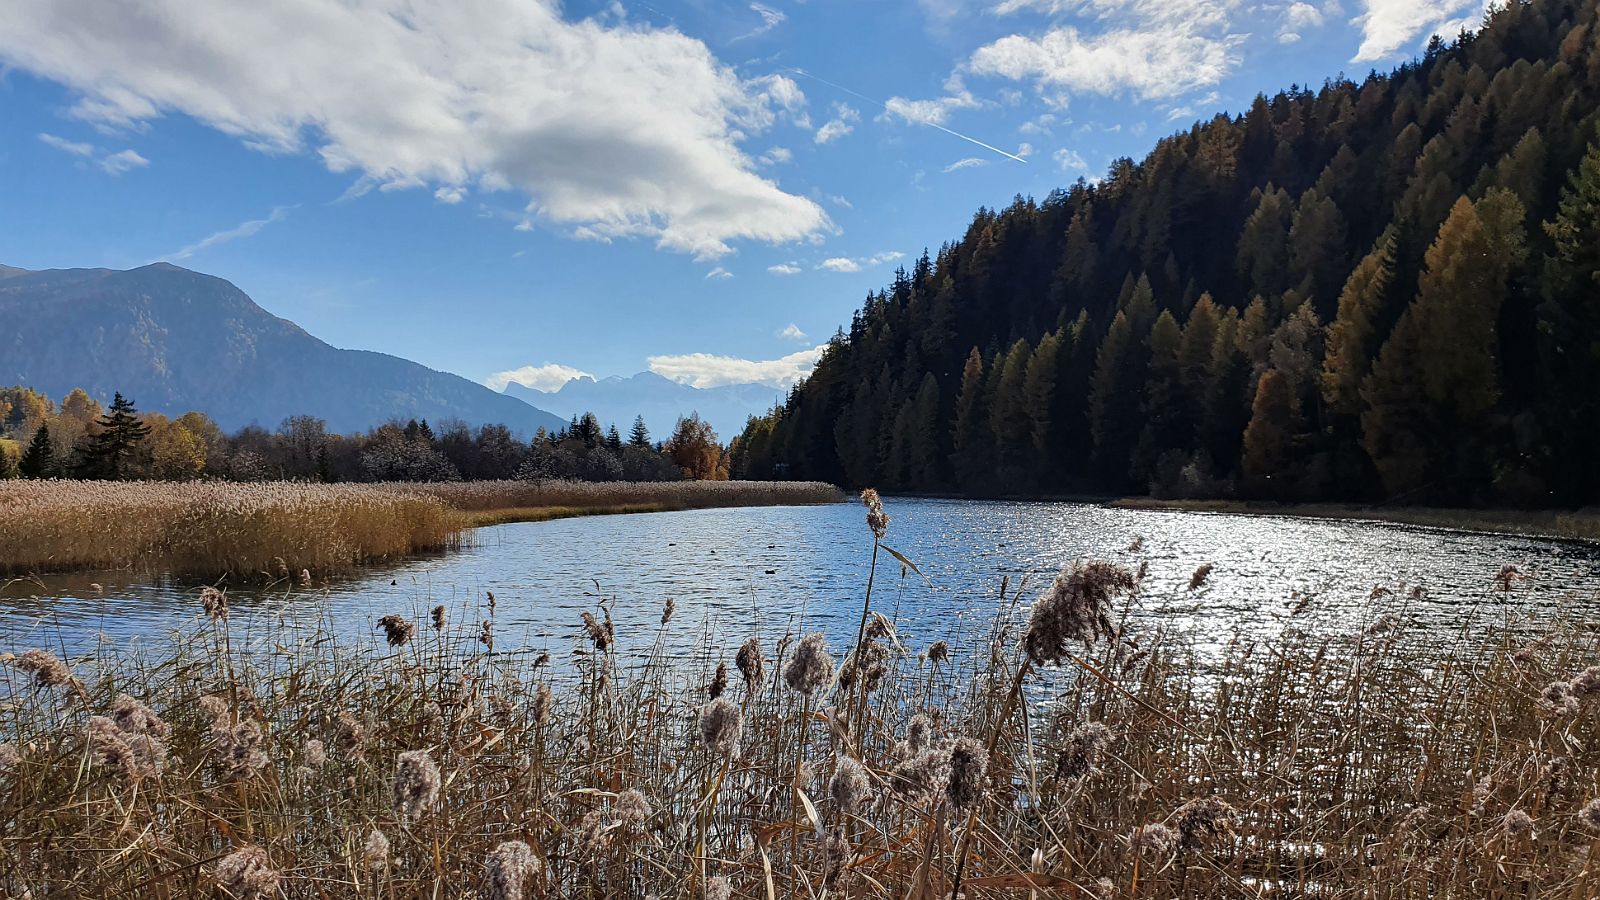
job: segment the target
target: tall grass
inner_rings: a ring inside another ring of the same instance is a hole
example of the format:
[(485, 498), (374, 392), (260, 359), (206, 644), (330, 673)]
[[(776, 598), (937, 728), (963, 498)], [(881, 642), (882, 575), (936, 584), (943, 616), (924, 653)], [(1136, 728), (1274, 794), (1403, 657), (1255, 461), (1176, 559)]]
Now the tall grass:
[(298, 576), (303, 570), (316, 577), (342, 573), (364, 563), (458, 547), (470, 525), (571, 514), (829, 501), (840, 497), (836, 488), (815, 483), (703, 482), (589, 484), (561, 482), (481, 482), (431, 485), (403, 483), (331, 485), (282, 482), (262, 484), (198, 482), (0, 481), (0, 574), (111, 568), (212, 579)]
[(661, 633), (616, 633), (605, 600), (585, 618), (569, 660), (492, 651), (494, 623), (444, 611), (384, 618), (382, 644), (339, 645), (330, 634), (262, 635), (247, 649), (229, 627), (223, 595), (197, 596), (193, 624), (166, 644), (60, 663), (42, 652), (12, 658), (0, 734), (0, 895), (269, 897), (785, 897), (1370, 898), (1600, 897), (1600, 668), (1594, 624), (1570, 614), (1539, 622), (1487, 621), (1448, 635), (1386, 615), (1340, 633), (1307, 633), (1288, 609), (1281, 634), (1267, 641), (1241, 637), (1219, 653), (1202, 653), (1178, 627), (1134, 633), (1135, 609), (1159, 606), (1139, 572), (1094, 562), (1071, 567), (1036, 599), (1000, 585), (992, 633), (950, 647), (871, 612), (853, 649), (797, 634), (731, 634), (687, 657), (667, 652)]
[(526, 481), (504, 480), (463, 482), (384, 485), (390, 489), (434, 497), (461, 511), (553, 508), (588, 509), (618, 507), (650, 507), (669, 509), (812, 504), (838, 501), (844, 497), (835, 486), (818, 482), (742, 481), (588, 482), (561, 480)]
[(458, 546), (461, 536), (460, 518), (438, 500), (360, 485), (51, 481), (0, 481), (0, 573), (117, 568), (203, 577), (297, 577), (303, 570), (320, 575), (342, 572), (362, 563)]

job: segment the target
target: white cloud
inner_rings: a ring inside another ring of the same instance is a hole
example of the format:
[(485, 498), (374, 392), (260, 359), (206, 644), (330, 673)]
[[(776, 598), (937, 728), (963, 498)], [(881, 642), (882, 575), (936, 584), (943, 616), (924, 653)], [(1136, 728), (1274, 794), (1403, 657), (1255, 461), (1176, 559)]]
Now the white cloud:
[(140, 168), (149, 166), (149, 160), (132, 149), (127, 149), (111, 154), (100, 159), (97, 163), (102, 170), (112, 175), (119, 175), (136, 168)]
[(665, 248), (712, 259), (732, 251), (732, 241), (789, 242), (833, 231), (822, 207), (759, 176), (739, 144), (800, 107), (804, 97), (786, 77), (743, 79), (700, 42), (674, 29), (563, 18), (556, 0), (482, 0), (472, 3), (418, 4), (404, 0), (327, 3), (302, 0), (246, 4), (167, 0), (114, 4), (91, 0), (16, 0), (6, 5), (0, 32), (0, 63), (64, 84), (80, 95), (72, 114), (102, 126), (135, 126), (170, 113), (183, 113), (255, 147), (281, 153), (314, 152), (332, 172), (353, 173), (393, 188), (472, 184), (527, 193), (527, 215), (603, 239), (646, 236)]
[(777, 27), (787, 20), (787, 15), (783, 12), (761, 3), (751, 3), (749, 8), (760, 17), (761, 23), (754, 29), (733, 39), (735, 41), (756, 37), (766, 33)]
[(860, 116), (858, 111), (844, 103), (834, 103), (835, 116), (821, 127), (815, 134), (815, 142), (819, 144), (826, 144), (852, 132), (855, 123), (859, 122)]
[(1279, 34), (1278, 38), (1279, 44), (1292, 44), (1301, 40), (1301, 34), (1286, 31)]
[(777, 333), (778, 337), (788, 340), (803, 341), (807, 340), (807, 336), (805, 332), (799, 328), (796, 324), (790, 323)]
[(1089, 167), (1087, 163), (1079, 153), (1071, 149), (1062, 148), (1055, 151), (1052, 157), (1059, 167), (1066, 171), (1074, 171), (1087, 172)]
[(1216, 84), (1239, 62), (1232, 50), (1237, 38), (1207, 36), (1182, 23), (1143, 29), (1115, 29), (1087, 35), (1070, 26), (1056, 27), (1037, 37), (1013, 34), (976, 49), (967, 65), (974, 74), (1033, 81), (1041, 91), (1053, 88), (1112, 96), (1130, 94), (1142, 100), (1174, 97), (1198, 87)]
[(74, 142), (49, 133), (39, 133), (38, 137), (41, 142), (56, 149), (74, 156), (85, 157), (92, 157), (96, 151), (94, 145), (88, 143)]
[(1003, 0), (993, 8), (998, 15), (1006, 15), (1028, 10), (1054, 17), (1070, 15), (1104, 20), (1153, 25), (1183, 24), (1195, 27), (1220, 27), (1228, 24), (1233, 13), (1241, 7), (1241, 0)]
[(953, 172), (963, 169), (983, 166), (987, 164), (987, 160), (975, 157), (968, 157), (956, 161), (943, 168), (943, 172), (947, 174)]
[(766, 268), (769, 273), (786, 276), (799, 274), (802, 270), (800, 266), (792, 262), (787, 262), (773, 265)]
[(733, 384), (757, 383), (779, 388), (787, 388), (803, 378), (814, 368), (826, 345), (821, 345), (772, 360), (752, 360), (704, 353), (652, 356), (647, 361), (650, 371), (676, 381), (701, 388), (707, 388)]
[(757, 160), (761, 165), (766, 166), (790, 162), (793, 158), (793, 152), (785, 147), (778, 146), (770, 149), (761, 155)]
[(123, 174), (133, 169), (145, 167), (150, 164), (148, 159), (132, 149), (127, 149), (113, 153), (104, 153), (93, 144), (73, 141), (48, 133), (38, 133), (38, 137), (40, 141), (51, 147), (73, 156), (88, 160), (93, 159), (96, 166), (108, 174), (115, 176)]
[(715, 280), (730, 279), (734, 277), (733, 273), (721, 266), (716, 266), (704, 276), (705, 280)]
[(1475, 26), (1483, 11), (1491, 4), (1485, 0), (1362, 0), (1362, 13), (1356, 19), (1362, 30), (1363, 40), (1352, 62), (1369, 62), (1392, 57), (1404, 48), (1412, 46), (1423, 36), (1450, 29), (1449, 38), (1460, 25)]
[(1318, 27), (1324, 24), (1325, 18), (1324, 11), (1306, 2), (1294, 2), (1287, 8), (1285, 15), (1285, 26), (1291, 30), (1300, 30), (1310, 27)]
[(911, 123), (921, 124), (944, 125), (949, 119), (951, 112), (960, 109), (976, 108), (981, 105), (970, 93), (963, 91), (956, 94), (929, 100), (911, 100), (896, 96), (889, 99), (885, 104), (886, 112)]
[(547, 392), (558, 390), (569, 381), (578, 378), (593, 377), (590, 373), (565, 365), (548, 363), (541, 366), (527, 366), (490, 375), (485, 381), (486, 385), (495, 390), (503, 391), (508, 384), (514, 382), (524, 386)]
[(1034, 146), (1028, 142), (1021, 142), (1015, 154), (1018, 158), (1026, 159), (1032, 156), (1035, 151)]
[(828, 200), (836, 205), (844, 208), (853, 209), (853, 204), (845, 197), (841, 195), (829, 195)]
[(172, 260), (181, 260), (189, 258), (202, 251), (221, 244), (253, 236), (268, 225), (283, 221), (292, 207), (286, 206), (279, 206), (273, 208), (267, 217), (243, 222), (232, 228), (212, 233), (198, 241), (184, 247), (168, 258)]
[(842, 273), (854, 273), (862, 271), (866, 267), (873, 266), (895, 261), (903, 258), (905, 254), (899, 251), (883, 251), (867, 257), (856, 258), (842, 257), (834, 257), (826, 259), (817, 265), (816, 269)]
[(434, 193), (435, 199), (446, 204), (458, 204), (465, 198), (465, 189), (459, 186), (441, 186)]

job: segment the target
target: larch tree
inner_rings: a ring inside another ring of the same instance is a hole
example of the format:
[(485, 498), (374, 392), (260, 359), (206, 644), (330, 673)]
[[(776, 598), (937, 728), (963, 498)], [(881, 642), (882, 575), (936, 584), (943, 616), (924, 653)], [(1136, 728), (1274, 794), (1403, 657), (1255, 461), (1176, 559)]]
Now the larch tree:
[(985, 363), (979, 348), (973, 347), (966, 360), (957, 397), (952, 441), (956, 476), (963, 484), (977, 484), (991, 463), (993, 443), (988, 425), (984, 394), (986, 377)]
[(1543, 227), (1553, 247), (1542, 272), (1542, 297), (1538, 310), (1544, 370), (1550, 390), (1544, 413), (1553, 433), (1551, 443), (1556, 449), (1556, 478), (1574, 487), (1579, 498), (1592, 502), (1600, 498), (1600, 472), (1593, 464), (1595, 423), (1600, 420), (1600, 139), (1591, 144), (1562, 192), (1556, 216)]

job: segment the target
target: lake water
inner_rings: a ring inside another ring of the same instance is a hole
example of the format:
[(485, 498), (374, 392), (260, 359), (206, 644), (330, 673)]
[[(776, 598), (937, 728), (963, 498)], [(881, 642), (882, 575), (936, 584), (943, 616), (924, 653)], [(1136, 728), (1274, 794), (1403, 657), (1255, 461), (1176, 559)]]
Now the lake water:
[[(1183, 630), (1214, 646), (1241, 632), (1268, 636), (1289, 620), (1309, 629), (1351, 629), (1390, 613), (1444, 634), (1469, 621), (1492, 622), (1565, 603), (1593, 601), (1600, 586), (1600, 549), (1572, 543), (1356, 522), (1115, 509), (1076, 503), (888, 499), (892, 522), (885, 542), (915, 563), (926, 577), (907, 572), (888, 554), (880, 555), (874, 607), (897, 616), (903, 641), (916, 650), (941, 637), (961, 646), (984, 637), (996, 615), (999, 584), (1006, 575), (1029, 602), (1065, 563), (1098, 557), (1148, 567), (1147, 588), (1134, 614), (1141, 623)], [(668, 643), (687, 647), (708, 633), (730, 649), (757, 628), (771, 639), (791, 629), (825, 629), (837, 650), (854, 639), (873, 546), (859, 503), (823, 506), (727, 509), (571, 519), (483, 528), (467, 550), (368, 570), (358, 576), (315, 586), (229, 591), (235, 640), (331, 629), (348, 639), (375, 641), (375, 618), (396, 611), (424, 620), (433, 605), (444, 604), (455, 622), (486, 616), (486, 593), (496, 595), (496, 649), (550, 650), (559, 657), (581, 638), (580, 612), (608, 600), (623, 654), (642, 653), (655, 639), (663, 601), (676, 601)], [(76, 654), (104, 644), (135, 648), (153, 635), (196, 626), (198, 586), (100, 573), (12, 583), (0, 590), (0, 645), (9, 648), (43, 645)], [(1531, 576), (1507, 596), (1493, 590), (1494, 576), (1507, 563)], [(1187, 591), (1193, 570), (1207, 562), (1215, 568), (1202, 590)], [(1421, 584), (1426, 595), (1414, 598), (1408, 586)], [(1379, 584), (1395, 593), (1372, 598)]]

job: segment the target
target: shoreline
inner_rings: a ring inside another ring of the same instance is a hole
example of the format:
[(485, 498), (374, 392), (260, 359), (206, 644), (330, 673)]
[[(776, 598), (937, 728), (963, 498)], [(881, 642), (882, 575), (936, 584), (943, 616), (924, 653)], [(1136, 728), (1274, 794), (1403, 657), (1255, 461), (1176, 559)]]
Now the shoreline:
[(1282, 504), (1269, 501), (1207, 500), (1163, 500), (1146, 497), (1124, 497), (1100, 502), (1108, 508), (1152, 511), (1186, 512), (1223, 515), (1268, 516), (1355, 521), (1577, 542), (1588, 546), (1600, 546), (1600, 509), (1588, 508), (1577, 510), (1500, 510), (1421, 507), (1392, 507), (1329, 503)]

